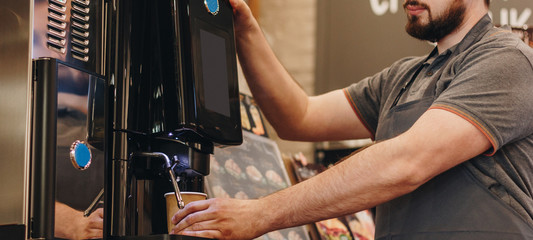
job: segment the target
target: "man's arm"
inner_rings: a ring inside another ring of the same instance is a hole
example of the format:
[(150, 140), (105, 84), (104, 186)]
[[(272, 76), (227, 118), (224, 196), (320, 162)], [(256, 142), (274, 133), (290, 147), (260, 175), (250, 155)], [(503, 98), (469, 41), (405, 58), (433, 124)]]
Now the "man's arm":
[[(298, 203), (292, 211), (290, 206), (282, 210), (289, 211), (283, 218), (273, 210), (271, 222), (294, 226), (327, 218), (341, 216), (372, 207), (409, 193), (439, 174), (488, 150), (492, 146), (484, 134), (468, 121), (448, 111), (433, 109), (426, 112), (415, 124), (412, 128), (405, 133), (395, 138), (378, 143), (353, 156), (322, 174), (315, 177), (291, 190), (287, 189), (279, 194), (269, 196), (262, 200), (268, 206), (283, 199), (288, 199), (292, 202)], [(324, 196), (312, 197), (317, 193)], [(296, 214), (304, 212), (313, 214)]]
[(491, 144), (481, 131), (468, 121), (446, 110), (432, 109), (424, 113), (411, 129), (399, 136), (376, 144), (350, 157), (341, 163), (310, 179), (286, 189), (257, 200), (213, 199), (191, 203), (174, 216), (174, 222), (179, 222), (173, 232), (196, 236), (213, 237), (219, 239), (231, 239), (254, 238), (272, 230), (290, 227), (348, 214), (372, 207), (410, 192), (439, 174), (488, 150)]
[(236, 42), (238, 55), (245, 77), (254, 97), (261, 109), (280, 137), (290, 140), (310, 141), (325, 140), (340, 140), (370, 137), (370, 133), (354, 114), (343, 93), (339, 90), (315, 97), (309, 97), (299, 85), (292, 78), (276, 57), (265, 38), (259, 25), (252, 15), (247, 5), (241, 0), (230, 0), (234, 10)]

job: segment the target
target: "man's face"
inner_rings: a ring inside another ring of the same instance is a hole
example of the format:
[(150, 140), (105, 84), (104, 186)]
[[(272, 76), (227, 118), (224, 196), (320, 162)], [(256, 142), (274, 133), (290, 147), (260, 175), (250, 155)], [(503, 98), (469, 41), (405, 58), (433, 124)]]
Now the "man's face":
[(440, 40), (455, 30), (463, 21), (466, 9), (463, 0), (406, 0), (404, 4), (404, 8), (407, 14), (408, 21), (405, 28), (410, 35), (418, 39), (436, 42)]

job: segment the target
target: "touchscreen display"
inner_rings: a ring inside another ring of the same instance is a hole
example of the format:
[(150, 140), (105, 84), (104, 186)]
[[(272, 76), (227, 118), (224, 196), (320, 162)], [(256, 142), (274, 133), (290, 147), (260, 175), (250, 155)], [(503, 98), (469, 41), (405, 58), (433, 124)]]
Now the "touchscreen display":
[(203, 84), (205, 101), (205, 106), (207, 109), (229, 117), (230, 117), (229, 88), (228, 87), (228, 69), (226, 54), (226, 40), (222, 37), (202, 29), (200, 29), (200, 41), (202, 65)]

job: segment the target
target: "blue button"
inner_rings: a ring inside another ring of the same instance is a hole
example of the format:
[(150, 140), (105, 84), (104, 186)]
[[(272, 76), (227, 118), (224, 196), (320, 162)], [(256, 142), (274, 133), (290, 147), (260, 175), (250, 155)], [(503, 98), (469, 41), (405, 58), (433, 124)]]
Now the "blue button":
[(87, 169), (90, 165), (91, 164), (92, 156), (91, 152), (89, 148), (85, 142), (78, 140), (77, 140), (71, 145), (70, 154), (71, 161), (75, 168), (80, 169), (78, 170), (83, 170)]
[(214, 15), (218, 14), (219, 10), (219, 4), (218, 0), (204, 0), (204, 3), (207, 8), (207, 9), (210, 13)]

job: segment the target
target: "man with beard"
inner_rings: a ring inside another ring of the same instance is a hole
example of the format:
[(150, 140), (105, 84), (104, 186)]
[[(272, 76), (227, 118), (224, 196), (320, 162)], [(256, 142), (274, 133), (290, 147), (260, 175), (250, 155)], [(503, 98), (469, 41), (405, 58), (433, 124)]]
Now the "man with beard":
[(489, 0), (422, 0), (404, 1), (408, 22), (405, 30), (415, 38), (436, 42), (436, 48), (427, 56), (404, 58), (378, 73), (348, 87), (310, 98), (292, 79), (272, 53), (249, 9), (241, 0), (229, 0), (234, 8), (238, 55), (252, 93), (280, 137), (291, 140), (316, 141), (373, 138), (377, 142), (315, 177), (296, 185), (260, 199), (252, 200), (211, 199), (190, 204), (175, 214), (173, 233), (224, 239), (251, 239), (270, 231), (345, 215), (376, 206), (376, 239), (533, 239), (533, 66), (533, 51), (506, 29), (494, 28), (488, 15)]

